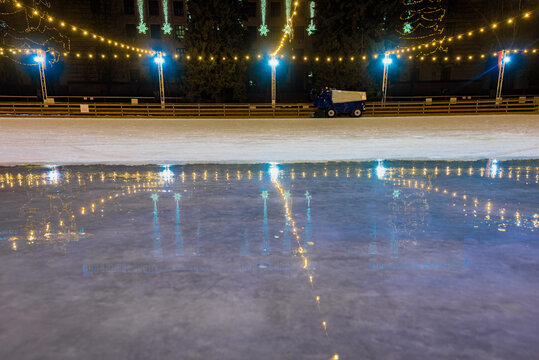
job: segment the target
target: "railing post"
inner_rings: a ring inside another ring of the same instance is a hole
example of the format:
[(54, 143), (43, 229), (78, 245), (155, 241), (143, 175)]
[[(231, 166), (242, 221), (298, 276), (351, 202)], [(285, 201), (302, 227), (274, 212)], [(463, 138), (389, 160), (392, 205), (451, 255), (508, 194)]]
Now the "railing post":
[(200, 113), (201, 108), (200, 110), (200, 104), (197, 104), (198, 110), (198, 116), (201, 117), (201, 111)]

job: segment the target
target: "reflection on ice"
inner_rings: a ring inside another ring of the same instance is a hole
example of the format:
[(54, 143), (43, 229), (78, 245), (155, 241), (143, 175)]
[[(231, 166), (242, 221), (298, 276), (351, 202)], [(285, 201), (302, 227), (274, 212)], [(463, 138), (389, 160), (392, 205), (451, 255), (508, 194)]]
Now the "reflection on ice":
[[(390, 337), (397, 347), (413, 358), (422, 358), (428, 348), (438, 358), (453, 358), (479, 351), (475, 342), (498, 347), (500, 357), (510, 358), (519, 342), (534, 347), (522, 334), (533, 333), (536, 290), (535, 280), (539, 247), (535, 239), (539, 221), (537, 205), (539, 170), (536, 162), (397, 162), (381, 161), (360, 163), (228, 165), (188, 165), (172, 167), (120, 167), (0, 168), (0, 271), (4, 304), (0, 319), (16, 336), (1, 345), (22, 359), (34, 326), (57, 349), (71, 334), (74, 324), (84, 323), (79, 336), (111, 346), (108, 337), (122, 327), (133, 329), (133, 352), (167, 358), (164, 348), (151, 346), (170, 336), (205, 359), (234, 359), (248, 337), (260, 345), (244, 351), (252, 358), (331, 359), (336, 353), (342, 358), (391, 358), (385, 346), (374, 340)], [(20, 313), (22, 307), (33, 309), (27, 317), (10, 317)], [(55, 332), (46, 332), (43, 325), (55, 322)], [(55, 182), (48, 176), (52, 170), (58, 172)], [(458, 349), (445, 345), (458, 340)], [(98, 347), (88, 353), (100, 357)], [(474, 333), (473, 341), (460, 335)], [(535, 353), (523, 351), (523, 359)], [(296, 350), (299, 342), (307, 349)]]

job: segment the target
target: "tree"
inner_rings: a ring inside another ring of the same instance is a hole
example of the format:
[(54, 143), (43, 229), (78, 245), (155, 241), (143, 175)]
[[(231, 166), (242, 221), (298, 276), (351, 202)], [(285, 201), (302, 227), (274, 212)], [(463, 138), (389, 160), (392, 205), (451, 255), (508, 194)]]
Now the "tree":
[[(394, 28), (389, 24), (395, 24), (399, 16), (398, 6), (399, 0), (380, 1), (376, 0), (355, 1), (343, 0), (316, 0), (316, 15), (315, 19), (316, 31), (313, 36), (313, 45), (318, 52), (322, 61), (315, 63), (313, 69), (314, 81), (316, 86), (322, 87), (326, 86), (334, 88), (356, 90), (361, 87), (373, 91), (375, 87), (375, 83), (369, 73), (369, 63), (361, 60), (361, 56), (368, 56), (375, 52), (382, 53), (394, 46), (397, 35)], [(339, 56), (348, 59), (354, 57), (355, 61), (334, 62)], [(330, 56), (334, 61), (328, 62), (323, 60)]]
[(245, 10), (241, 1), (235, 0), (189, 0), (187, 4), (189, 20), (185, 36), (186, 50), (190, 57), (186, 62), (183, 80), (184, 90), (188, 99), (192, 101), (197, 100), (222, 101), (241, 100), (245, 99), (246, 75), (247, 65), (241, 55), (245, 53), (245, 40), (246, 31), (243, 25), (245, 18)]

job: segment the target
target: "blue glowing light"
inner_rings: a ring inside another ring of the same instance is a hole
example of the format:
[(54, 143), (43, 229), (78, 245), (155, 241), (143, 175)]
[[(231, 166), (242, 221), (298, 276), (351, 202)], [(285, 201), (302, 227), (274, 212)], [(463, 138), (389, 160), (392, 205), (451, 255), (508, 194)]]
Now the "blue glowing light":
[(162, 56), (158, 56), (154, 58), (154, 62), (157, 64), (163, 64), (165, 61), (163, 57)]
[(505, 63), (509, 63), (511, 60), (512, 59), (508, 56), (504, 56), (503, 61)]
[(279, 65), (279, 61), (277, 59), (273, 58), (269, 60), (269, 65), (272, 67), (277, 67)]
[(43, 63), (44, 61), (44, 57), (42, 56), (35, 56), (33, 60), (37, 63)]
[(387, 57), (384, 57), (382, 61), (384, 65), (388, 65), (392, 64), (393, 60), (391, 58)]
[(272, 163), (274, 162), (270, 163), (269, 174), (270, 174), (271, 180), (276, 180), (278, 177), (280, 173), (280, 169), (278, 167), (278, 163)]
[(380, 160), (378, 161), (378, 165), (375, 170), (378, 178), (381, 179), (386, 175), (387, 170), (388, 169), (383, 166), (383, 162), (384, 161)]
[(496, 177), (497, 174), (499, 169), (498, 165), (498, 161), (495, 159), (493, 159), (490, 164), (489, 168), (489, 172), (491, 177)]
[(160, 174), (161, 177), (164, 182), (169, 182), (173, 180), (175, 174), (170, 170), (170, 165), (166, 165), (165, 164), (164, 169)]
[(58, 182), (58, 181), (60, 177), (60, 173), (56, 169), (52, 169), (54, 170), (50, 170), (47, 174), (47, 177), (48, 181), (53, 182)]

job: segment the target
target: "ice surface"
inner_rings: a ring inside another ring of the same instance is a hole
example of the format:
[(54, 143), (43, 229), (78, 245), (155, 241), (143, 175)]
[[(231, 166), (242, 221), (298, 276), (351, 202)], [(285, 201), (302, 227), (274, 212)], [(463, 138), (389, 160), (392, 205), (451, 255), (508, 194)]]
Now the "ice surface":
[(214, 162), (245, 163), (276, 161), (280, 162), (387, 159), (424, 159), (469, 160), (490, 158), (507, 159), (539, 158), (539, 115), (492, 115), (476, 116), (353, 118), (345, 117), (334, 119), (136, 119), (92, 118), (1, 118), (0, 165), (31, 164), (97, 164), (200, 163)]
[(59, 359), (328, 360), (338, 353), (341, 359), (476, 359), (537, 359), (539, 322), (539, 269), (537, 160), (510, 162), (377, 162), (279, 165), (273, 181), (267, 164), (171, 166), (168, 174), (162, 166), (90, 166), (60, 167), (52, 182), (43, 180), (50, 169), (42, 167), (0, 168), (0, 359)]

